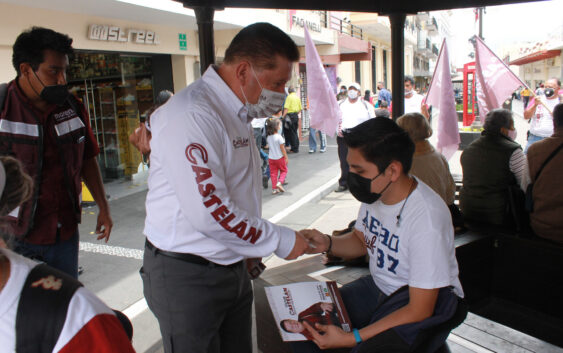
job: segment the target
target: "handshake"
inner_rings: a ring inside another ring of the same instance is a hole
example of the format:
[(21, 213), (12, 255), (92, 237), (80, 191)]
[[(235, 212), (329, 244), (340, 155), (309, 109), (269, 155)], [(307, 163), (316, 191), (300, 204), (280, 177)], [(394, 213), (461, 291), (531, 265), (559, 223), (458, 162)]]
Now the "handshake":
[(320, 232), (315, 229), (303, 229), (305, 230), (296, 231), (295, 234), (296, 238), (294, 246), (291, 252), (285, 259), (290, 260), (296, 259), (304, 254), (315, 254), (324, 252), (328, 251), (331, 244), (331, 240), (329, 236)]

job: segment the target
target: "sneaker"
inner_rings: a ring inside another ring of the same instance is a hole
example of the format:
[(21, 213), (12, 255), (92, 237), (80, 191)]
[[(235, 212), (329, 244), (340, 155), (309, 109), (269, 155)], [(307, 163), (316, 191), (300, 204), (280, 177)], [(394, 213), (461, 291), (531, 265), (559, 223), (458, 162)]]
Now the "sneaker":
[(326, 152), (326, 148), (322, 148), (321, 150), (320, 148), (320, 153), (325, 153)]
[(272, 189), (272, 194), (276, 194), (280, 193), (280, 190), (276, 189), (274, 189), (273, 191)]
[(347, 190), (348, 189), (347, 186), (339, 185), (337, 189), (336, 188), (335, 192), (343, 192)]
[(309, 154), (315, 153), (316, 151), (312, 149), (310, 149), (309, 152)]
[(282, 185), (282, 183), (278, 182), (277, 182), (276, 186), (279, 191), (281, 192), (285, 192), (285, 190)]
[(268, 188), (268, 182), (269, 178), (266, 176), (262, 176), (262, 180), (263, 188), (266, 189)]

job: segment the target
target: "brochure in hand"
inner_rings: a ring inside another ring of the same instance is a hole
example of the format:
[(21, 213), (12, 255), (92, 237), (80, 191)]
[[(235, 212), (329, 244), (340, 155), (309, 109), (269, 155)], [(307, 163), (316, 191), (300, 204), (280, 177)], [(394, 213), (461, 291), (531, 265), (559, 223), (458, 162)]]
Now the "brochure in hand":
[(301, 341), (310, 340), (312, 337), (303, 324), (304, 320), (314, 328), (316, 323), (327, 325), (332, 324), (340, 327), (347, 332), (351, 332), (351, 323), (345, 308), (337, 286), (333, 280), (328, 282), (301, 282), (278, 286), (266, 287), (265, 289), (268, 300), (283, 341)]

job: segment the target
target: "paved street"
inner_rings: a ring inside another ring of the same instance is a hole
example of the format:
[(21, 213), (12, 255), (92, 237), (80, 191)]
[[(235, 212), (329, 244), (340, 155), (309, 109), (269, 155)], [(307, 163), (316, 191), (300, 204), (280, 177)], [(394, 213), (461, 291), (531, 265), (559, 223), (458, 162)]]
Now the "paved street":
[[(143, 229), (145, 213), (144, 202), (146, 194), (146, 181), (142, 180), (134, 183), (122, 183), (121, 190), (115, 183), (107, 187), (114, 224), (111, 238), (108, 244), (95, 241), (93, 233), (98, 208), (84, 209), (83, 221), (80, 227), (81, 239), (80, 264), (84, 269), (84, 273), (79, 277), (85, 286), (94, 292), (113, 308), (124, 311), (132, 319), (134, 327), (134, 347), (139, 352), (153, 352), (160, 348), (160, 334), (156, 320), (146, 306), (143, 299), (141, 278), (138, 273), (141, 266), (144, 243)], [(270, 188), (263, 190), (263, 216), (279, 224), (283, 224), (295, 229), (302, 229), (309, 226), (329, 209), (332, 205), (316, 202), (335, 188), (339, 170), (337, 152), (335, 140), (329, 139), (327, 153), (308, 154), (307, 140), (302, 142), (299, 154), (290, 154), (289, 171), (287, 179), (286, 193), (272, 196)], [(268, 263), (269, 267), (274, 266), (277, 260), (272, 258)]]

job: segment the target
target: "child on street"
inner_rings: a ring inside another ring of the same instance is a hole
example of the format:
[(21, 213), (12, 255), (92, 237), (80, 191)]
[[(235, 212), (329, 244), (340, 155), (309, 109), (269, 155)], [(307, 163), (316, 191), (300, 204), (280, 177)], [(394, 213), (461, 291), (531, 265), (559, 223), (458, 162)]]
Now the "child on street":
[[(284, 138), (281, 136), (280, 132), (282, 128), (281, 120), (276, 118), (270, 118), (266, 121), (267, 143), (269, 147), (269, 152), (268, 161), (270, 169), (270, 174), (272, 185), (272, 194), (276, 194), (280, 192), (284, 192), (283, 184), (288, 171), (287, 167), (288, 161), (287, 153), (284, 146), (285, 142)], [(279, 173), (279, 180), (278, 177), (278, 171)]]

